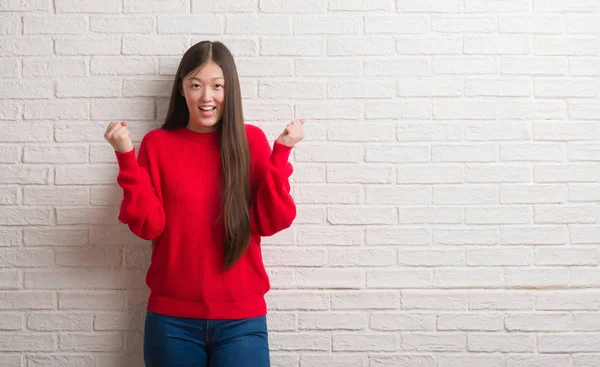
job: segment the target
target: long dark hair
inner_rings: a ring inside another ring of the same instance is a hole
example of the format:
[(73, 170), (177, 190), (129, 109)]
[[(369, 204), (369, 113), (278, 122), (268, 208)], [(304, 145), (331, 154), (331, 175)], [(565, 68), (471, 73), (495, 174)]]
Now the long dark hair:
[(243, 116), (241, 90), (237, 70), (233, 56), (226, 46), (220, 42), (202, 41), (194, 45), (186, 51), (181, 60), (175, 76), (170, 99), (169, 108), (162, 128), (168, 130), (188, 126), (189, 114), (185, 98), (181, 93), (183, 79), (209, 61), (212, 61), (222, 69), (225, 80), (225, 97), (222, 117), (217, 126), (221, 136), (222, 198), (222, 214), (225, 227), (224, 259), (226, 269), (234, 264), (243, 254), (249, 245), (251, 228), (249, 211), (250, 203), (249, 173), (250, 157)]

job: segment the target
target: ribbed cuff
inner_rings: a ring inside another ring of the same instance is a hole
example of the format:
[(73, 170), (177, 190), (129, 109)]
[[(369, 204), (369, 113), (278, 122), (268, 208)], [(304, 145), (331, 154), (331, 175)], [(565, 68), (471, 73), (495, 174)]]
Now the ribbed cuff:
[(275, 141), (272, 153), (270, 159), (272, 163), (275, 167), (280, 167), (286, 163), (288, 163), (289, 157), (293, 148), (293, 147), (282, 144)]
[(135, 148), (131, 150), (132, 151), (122, 153), (114, 151), (116, 156), (119, 169), (126, 170), (131, 169), (137, 166), (138, 165), (135, 152)]

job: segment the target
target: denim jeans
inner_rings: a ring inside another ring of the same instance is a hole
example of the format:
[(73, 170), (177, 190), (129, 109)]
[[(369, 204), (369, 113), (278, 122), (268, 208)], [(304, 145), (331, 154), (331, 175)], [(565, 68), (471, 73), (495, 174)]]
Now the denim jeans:
[(267, 324), (265, 316), (239, 320), (214, 320), (174, 317), (147, 311), (145, 323), (144, 338), (144, 359), (147, 367), (264, 367), (270, 367)]

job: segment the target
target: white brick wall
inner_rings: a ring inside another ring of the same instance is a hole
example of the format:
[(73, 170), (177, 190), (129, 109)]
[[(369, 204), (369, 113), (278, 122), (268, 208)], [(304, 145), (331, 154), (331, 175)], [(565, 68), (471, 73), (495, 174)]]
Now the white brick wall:
[(114, 155), (101, 135), (111, 119), (129, 120), (136, 146), (147, 131), (158, 126), (166, 112), (171, 80), (182, 52), (202, 39), (221, 40), (235, 53), (242, 82), (246, 119), (264, 128), (271, 141), (293, 117), (307, 118), (306, 139), (294, 150), (293, 194), (299, 206), (295, 226), (264, 241), (264, 258), (274, 286), (268, 297), (273, 367), (413, 367), (600, 367), (600, 1), (587, 0), (0, 0), (0, 353), (1, 367), (87, 367), (142, 366), (141, 348), (146, 288), (143, 280), (151, 251), (147, 242), (135, 237), (116, 218), (120, 199)]

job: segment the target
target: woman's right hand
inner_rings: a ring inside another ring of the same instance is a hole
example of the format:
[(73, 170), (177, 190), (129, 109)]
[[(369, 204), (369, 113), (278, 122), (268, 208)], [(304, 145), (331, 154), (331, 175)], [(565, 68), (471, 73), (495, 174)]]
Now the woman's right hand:
[(130, 135), (130, 133), (127, 127), (127, 122), (123, 121), (112, 121), (108, 126), (104, 136), (105, 138), (111, 145), (116, 152), (123, 153), (131, 151), (134, 147)]

